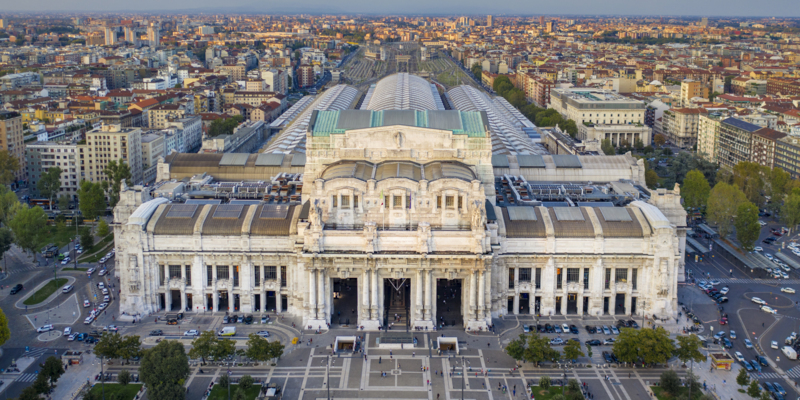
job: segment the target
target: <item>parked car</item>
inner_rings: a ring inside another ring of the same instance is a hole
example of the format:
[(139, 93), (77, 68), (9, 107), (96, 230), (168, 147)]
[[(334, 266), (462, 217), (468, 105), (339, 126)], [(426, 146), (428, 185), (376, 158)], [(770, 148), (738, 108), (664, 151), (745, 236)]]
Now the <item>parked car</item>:
[(602, 344), (603, 343), (599, 340), (597, 339), (593, 339), (585, 342), (586, 345), (591, 346), (601, 346)]
[(183, 332), (185, 333), (182, 335), (185, 336), (199, 336), (199, 331), (194, 329)]
[(606, 345), (613, 345), (615, 342), (615, 338), (611, 337), (613, 338), (610, 338), (604, 339), (603, 344)]
[(579, 334), (579, 331), (576, 325), (570, 325), (569, 330), (572, 334)]
[(768, 306), (764, 305), (765, 306), (761, 306), (761, 310), (772, 314), (777, 314), (777, 310)]
[(529, 333), (530, 331), (530, 326), (526, 324), (524, 325), (523, 326), (523, 332), (525, 333)]
[(785, 288), (781, 288), (781, 292), (793, 294), (796, 293), (795, 289), (788, 287), (783, 287)]
[(550, 342), (550, 344), (551, 346), (556, 345), (563, 345), (565, 344), (563, 339), (559, 338), (553, 338)]
[(62, 290), (62, 293), (66, 294), (67, 293), (71, 292), (74, 288), (74, 286), (72, 285), (65, 285)]
[(629, 326), (635, 329), (638, 329), (639, 327), (635, 320), (629, 320), (630, 325)]
[(267, 331), (260, 331), (256, 333), (256, 334), (263, 337), (270, 337), (270, 333)]
[(46, 332), (54, 330), (54, 326), (50, 324), (49, 325), (45, 325), (37, 329), (37, 332), (40, 333)]
[(23, 285), (21, 284), (17, 284), (11, 289), (10, 294), (13, 295), (14, 295), (23, 290)]
[(86, 308), (91, 306), (91, 304), (89, 300), (87, 299), (86, 298), (83, 302), (83, 307)]
[(87, 275), (90, 276), (97, 270), (94, 268), (89, 268), (87, 271)]
[(71, 335), (72, 331), (71, 327), (67, 327), (65, 328), (64, 329), (64, 333), (63, 331), (64, 336), (68, 336)]
[(163, 335), (163, 331), (161, 330), (152, 330), (154, 331), (150, 331), (149, 336), (161, 336)]
[(610, 329), (612, 333), (612, 334), (617, 335), (620, 333), (617, 327), (613, 326), (611, 326)]
[(610, 335), (611, 333), (611, 332), (607, 326), (603, 325), (602, 328), (603, 334)]

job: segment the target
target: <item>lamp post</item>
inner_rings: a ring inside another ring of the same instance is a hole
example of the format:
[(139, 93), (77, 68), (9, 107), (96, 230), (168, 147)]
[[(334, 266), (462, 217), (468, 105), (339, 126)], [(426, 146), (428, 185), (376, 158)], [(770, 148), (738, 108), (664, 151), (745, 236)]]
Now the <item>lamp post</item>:
[(327, 396), (328, 400), (330, 400), (331, 399), (330, 394), (330, 379), (329, 374), (330, 368), (331, 356), (329, 355), (327, 356), (326, 375)]

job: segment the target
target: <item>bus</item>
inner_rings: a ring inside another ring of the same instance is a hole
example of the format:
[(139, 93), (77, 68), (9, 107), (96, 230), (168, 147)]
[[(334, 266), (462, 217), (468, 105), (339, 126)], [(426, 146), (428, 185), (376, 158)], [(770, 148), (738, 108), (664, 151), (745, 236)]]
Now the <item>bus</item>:
[(47, 199), (30, 199), (29, 204), (32, 206), (40, 206), (43, 208), (49, 208), (51, 205), (51, 200)]

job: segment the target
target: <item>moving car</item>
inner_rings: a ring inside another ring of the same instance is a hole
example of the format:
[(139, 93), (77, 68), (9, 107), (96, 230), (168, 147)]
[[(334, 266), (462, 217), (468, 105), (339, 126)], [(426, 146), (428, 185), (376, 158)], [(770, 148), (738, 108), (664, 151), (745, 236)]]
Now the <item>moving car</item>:
[(735, 331), (733, 330), (731, 330), (729, 334), (730, 339), (734, 340), (737, 339), (737, 336)]
[(99, 272), (99, 276), (103, 276), (107, 274), (107, 269), (101, 269)]
[(795, 289), (788, 287), (780, 288), (781, 292), (793, 294), (796, 293)]
[(89, 268), (87, 271), (87, 275), (91, 276), (96, 270), (95, 268)]
[(751, 366), (753, 367), (753, 369), (759, 373), (763, 372), (762, 371), (762, 368), (760, 364), (754, 360), (750, 360), (752, 361), (749, 361)]
[(734, 356), (737, 361), (744, 362), (745, 360), (741, 352), (736, 351), (735, 353), (734, 351)]
[(45, 325), (37, 329), (37, 332), (40, 333), (46, 332), (54, 330), (54, 326), (52, 325)]
[(74, 288), (74, 286), (72, 285), (67, 285), (63, 287), (62, 292), (63, 293), (65, 294), (71, 292)]
[(750, 298), (752, 302), (761, 305), (765, 305), (767, 304), (766, 301), (763, 300), (757, 297)]
[(185, 333), (182, 335), (185, 336), (199, 336), (199, 331), (194, 329), (183, 332)]
[(13, 295), (14, 295), (24, 289), (22, 284), (17, 284), (11, 289), (10, 294)]
[(79, 334), (77, 333), (76, 333), (69, 335), (67, 338), (68, 341), (74, 341)]
[(748, 339), (744, 339), (745, 347), (752, 350), (753, 346), (752, 342)]
[(761, 306), (761, 310), (772, 314), (777, 314), (777, 310), (765, 305), (763, 306)]
[(67, 265), (70, 261), (70, 257), (66, 257), (61, 261), (61, 265)]
[(550, 345), (564, 345), (564, 340), (560, 338), (555, 338), (550, 341)]
[(770, 347), (773, 349), (778, 349), (778, 342), (776, 341), (771, 341), (770, 343)]
[(718, 280), (713, 280), (709, 283), (713, 286), (717, 286), (721, 284), (722, 283)]
[(270, 337), (270, 333), (267, 331), (260, 331), (256, 333), (256, 334), (263, 337)]
[(114, 332), (118, 331), (118, 327), (115, 325), (109, 325), (103, 328), (104, 331), (109, 331)]
[(90, 307), (91, 305), (90, 301), (87, 298), (85, 301), (84, 299), (83, 306), (85, 308)]
[(150, 331), (149, 336), (159, 336), (163, 335), (163, 331), (161, 330), (152, 330), (154, 331)]

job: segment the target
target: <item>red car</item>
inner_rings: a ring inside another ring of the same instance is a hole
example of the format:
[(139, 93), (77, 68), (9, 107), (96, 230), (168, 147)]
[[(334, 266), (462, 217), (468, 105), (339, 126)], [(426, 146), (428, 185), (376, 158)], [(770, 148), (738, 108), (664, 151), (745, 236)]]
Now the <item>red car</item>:
[(779, 232), (775, 231), (776, 232), (772, 232), (772, 234), (779, 237), (783, 235)]
[(728, 323), (728, 319), (726, 318), (722, 318), (720, 321), (720, 325), (726, 325)]

